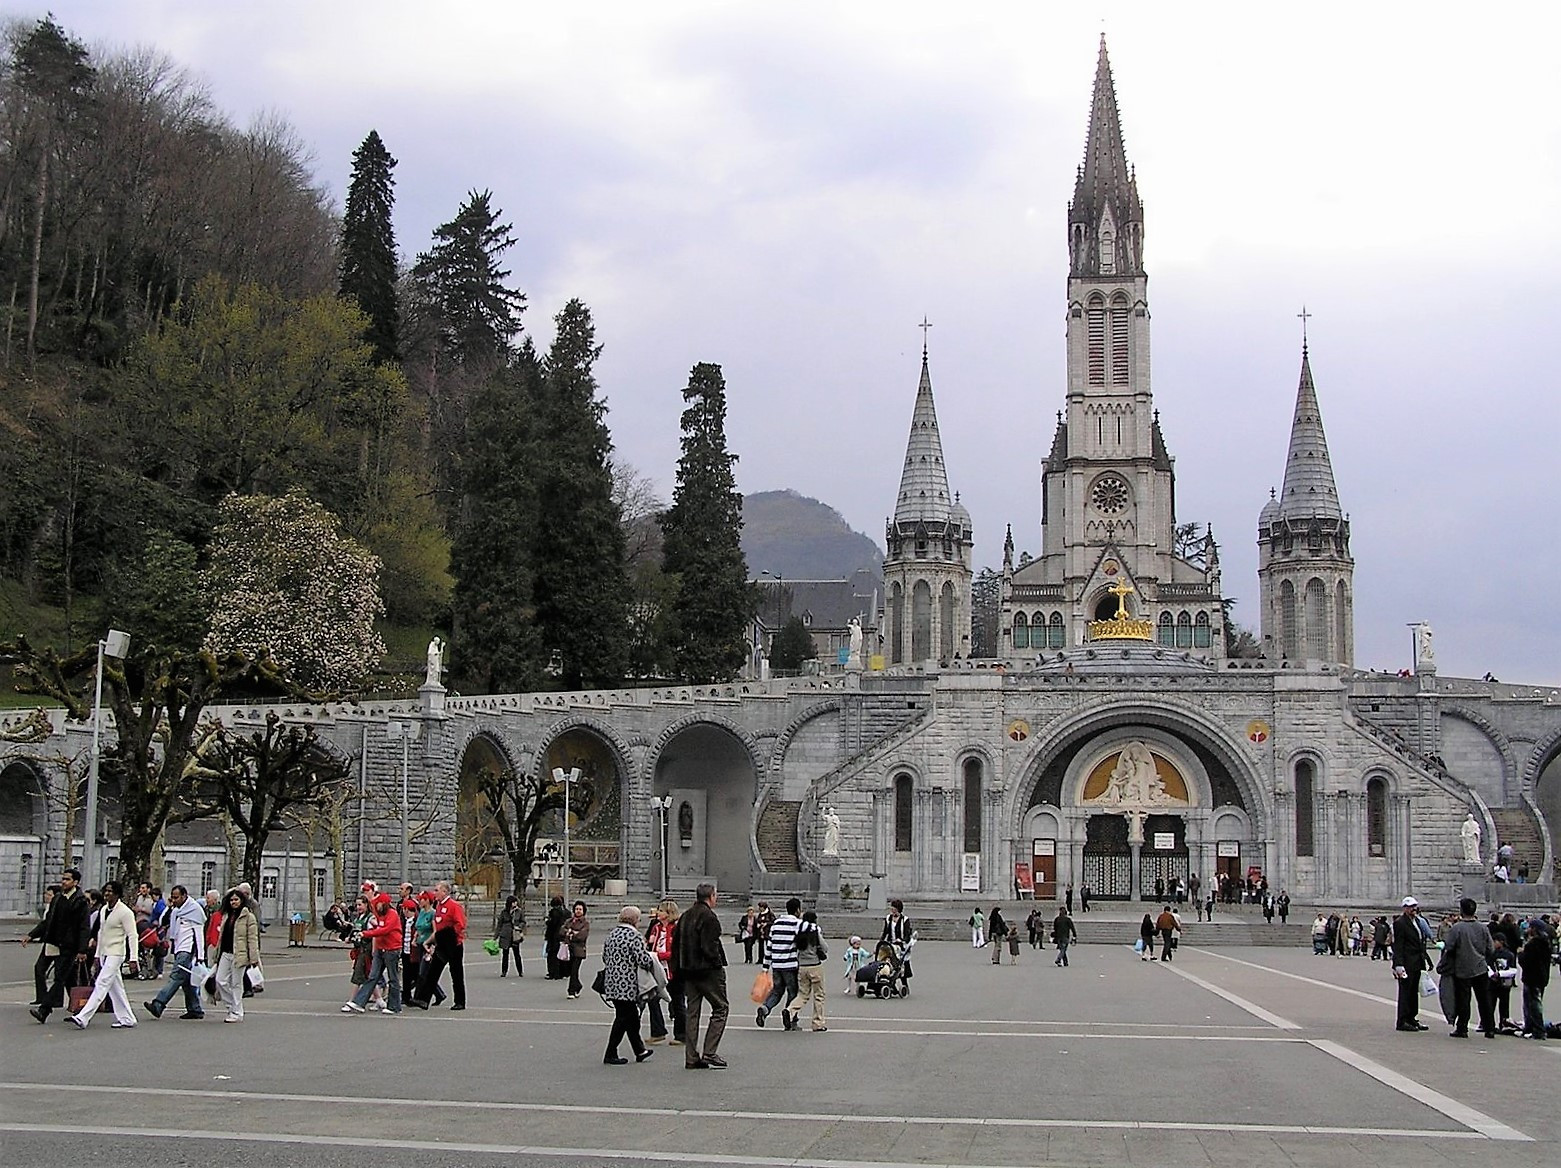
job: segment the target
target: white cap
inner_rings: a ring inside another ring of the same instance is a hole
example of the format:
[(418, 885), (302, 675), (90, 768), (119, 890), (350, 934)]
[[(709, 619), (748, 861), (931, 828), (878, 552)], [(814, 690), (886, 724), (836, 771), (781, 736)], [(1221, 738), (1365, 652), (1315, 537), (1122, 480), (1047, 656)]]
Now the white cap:
[(1418, 907), (1418, 902), (1413, 896), (1407, 896), (1401, 901), (1401, 906), (1405, 908), (1412, 907)]

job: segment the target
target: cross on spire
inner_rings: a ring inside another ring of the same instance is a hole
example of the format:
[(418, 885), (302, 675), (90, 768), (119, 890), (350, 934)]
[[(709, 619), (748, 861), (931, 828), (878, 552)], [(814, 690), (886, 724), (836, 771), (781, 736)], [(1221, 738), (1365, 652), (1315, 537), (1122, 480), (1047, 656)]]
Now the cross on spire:
[(932, 326), (930, 322), (924, 314), (924, 319), (917, 327), (921, 328), (924, 334), (923, 353), (924, 360), (927, 356), (928, 350), (927, 348), (928, 332)]
[(1307, 310), (1304, 303), (1301, 312), (1296, 315), (1302, 321), (1303, 331), (1303, 349), (1307, 344), (1307, 321), (1315, 314), (1310, 314)]

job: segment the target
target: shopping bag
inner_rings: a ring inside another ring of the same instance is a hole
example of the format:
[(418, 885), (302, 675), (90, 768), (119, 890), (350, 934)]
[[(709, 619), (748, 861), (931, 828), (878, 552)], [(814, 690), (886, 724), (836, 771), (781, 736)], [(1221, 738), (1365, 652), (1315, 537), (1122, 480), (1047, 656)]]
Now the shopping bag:
[(750, 997), (753, 1002), (761, 1004), (769, 997), (773, 984), (772, 974), (767, 969), (761, 969), (756, 975), (750, 993)]
[(1419, 992), (1422, 996), (1433, 996), (1439, 993), (1438, 983), (1428, 970), (1420, 973)]
[(560, 962), (568, 963), (571, 959), (570, 943), (566, 941), (561, 941), (557, 943), (556, 955), (556, 959)]
[(485, 952), (490, 956), (498, 956), (501, 948), (500, 944), (496, 938), (489, 938), (482, 941), (482, 946)]
[(1134, 944), (1134, 952), (1140, 954), (1144, 953), (1145, 947), (1145, 941), (1140, 937)]
[(261, 965), (257, 964), (248, 969), (245, 975), (254, 993), (263, 993), (265, 988), (265, 977)]
[(191, 965), (189, 971), (189, 980), (191, 984), (197, 987), (203, 986), (209, 978), (212, 978), (214, 972), (204, 961), (196, 960)]

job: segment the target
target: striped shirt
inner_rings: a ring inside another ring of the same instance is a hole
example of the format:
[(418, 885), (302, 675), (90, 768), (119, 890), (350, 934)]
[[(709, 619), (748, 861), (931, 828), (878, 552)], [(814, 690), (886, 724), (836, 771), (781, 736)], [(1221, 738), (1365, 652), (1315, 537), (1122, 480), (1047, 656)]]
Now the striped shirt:
[(794, 969), (798, 968), (797, 933), (801, 923), (800, 919), (786, 912), (777, 918), (770, 927), (766, 948), (767, 961), (771, 969)]

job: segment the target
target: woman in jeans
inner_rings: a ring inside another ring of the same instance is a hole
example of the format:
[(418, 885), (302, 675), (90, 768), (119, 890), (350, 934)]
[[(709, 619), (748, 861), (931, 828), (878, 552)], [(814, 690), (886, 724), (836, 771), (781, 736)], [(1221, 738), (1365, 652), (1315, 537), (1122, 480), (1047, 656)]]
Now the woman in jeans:
[(496, 931), (501, 953), (501, 978), (507, 975), (512, 953), (518, 978), (523, 976), (521, 945), (524, 939), (525, 919), (518, 897), (509, 896), (498, 918)]
[[(669, 899), (661, 903), (653, 912), (654, 919), (647, 934), (647, 948), (661, 965), (671, 1000), (667, 1007), (671, 1017), (674, 1042), (682, 1042), (684, 1035), (684, 1021), (681, 978), (674, 976), (671, 960), (674, 946), (675, 928), (679, 913), (676, 903)], [(653, 1043), (664, 1041), (667, 1036), (667, 1021), (659, 995), (649, 998), (648, 1005), (651, 1031), (649, 1041)]]
[[(620, 912), (617, 925), (609, 934), (603, 949), (606, 999), (613, 1004), (615, 1015), (603, 1061), (606, 1065), (624, 1065), (629, 1061), (618, 1054), (621, 1041), (627, 1037), (637, 1063), (649, 1059), (654, 1053), (641, 1039), (639, 1007), (640, 996), (639, 970), (652, 970), (655, 959), (638, 933), (640, 910), (634, 906), (626, 906)], [(571, 972), (577, 974), (580, 959), (571, 952)], [(583, 921), (583, 904), (576, 902), (577, 912)]]
[[(560, 945), (567, 946), (568, 963), (567, 970), (569, 981), (567, 989), (567, 998), (574, 999), (579, 998), (582, 986), (579, 977), (580, 965), (586, 955), (590, 926), (586, 916), (586, 903), (576, 900), (571, 917), (565, 922), (560, 931)], [(636, 922), (639, 916), (636, 908)]]

